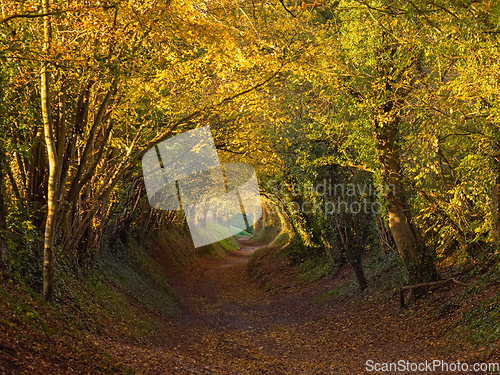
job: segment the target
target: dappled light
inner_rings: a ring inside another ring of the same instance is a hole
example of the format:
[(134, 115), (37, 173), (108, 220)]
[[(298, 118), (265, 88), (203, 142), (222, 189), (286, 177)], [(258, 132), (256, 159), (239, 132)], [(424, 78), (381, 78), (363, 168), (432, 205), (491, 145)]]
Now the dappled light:
[(2, 0), (0, 10), (0, 374), (355, 374), (370, 373), (455, 374), (500, 374), (500, 49), (500, 5), (494, 1), (433, 0), (245, 1), (223, 0), (198, 1)]

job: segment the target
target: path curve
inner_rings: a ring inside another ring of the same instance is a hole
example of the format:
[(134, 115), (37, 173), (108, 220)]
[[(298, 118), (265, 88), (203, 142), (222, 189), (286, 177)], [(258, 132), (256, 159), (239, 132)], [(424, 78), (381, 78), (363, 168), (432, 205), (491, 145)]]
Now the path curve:
[(178, 295), (181, 314), (177, 319), (160, 319), (160, 329), (155, 338), (142, 343), (122, 343), (100, 338), (97, 343), (109, 351), (123, 363), (137, 370), (138, 374), (160, 375), (165, 374), (266, 374), (274, 375), (287, 374), (364, 374), (367, 360), (386, 362), (404, 359), (413, 361), (437, 358), (432, 343), (433, 332), (427, 330), (416, 330), (401, 316), (391, 316), (387, 311), (388, 306), (375, 307), (368, 310), (351, 311), (338, 306), (326, 307), (315, 302), (311, 294), (294, 290), (277, 294), (265, 293), (258, 283), (247, 275), (245, 268), (250, 255), (260, 247), (245, 239), (241, 239), (242, 248), (223, 259), (195, 265), (176, 274), (171, 283)]

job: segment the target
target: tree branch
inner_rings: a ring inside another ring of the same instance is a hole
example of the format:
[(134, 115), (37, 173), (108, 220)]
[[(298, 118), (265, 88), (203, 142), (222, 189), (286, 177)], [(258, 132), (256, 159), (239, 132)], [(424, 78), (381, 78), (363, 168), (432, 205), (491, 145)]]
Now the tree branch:
[(297, 16), (289, 9), (288, 9), (284, 3), (284, 0), (279, 0), (279, 1), (284, 9), (285, 9), (285, 11), (289, 13), (293, 18), (297, 18)]
[(437, 286), (445, 284), (451, 281), (452, 281), (459, 284), (464, 286), (468, 286), (468, 284), (459, 281), (454, 278), (448, 278), (450, 279), (436, 281), (432, 282), (427, 282), (406, 286), (405, 286), (399, 289), (399, 293), (400, 305), (401, 308), (404, 308), (404, 291), (418, 288), (422, 287), (433, 286)]
[(16, 14), (6, 17), (1, 20), (0, 19), (0, 24), (9, 22), (10, 21), (14, 19), (21, 18), (40, 18), (62, 13), (63, 12), (49, 12), (45, 13), (19, 14)]

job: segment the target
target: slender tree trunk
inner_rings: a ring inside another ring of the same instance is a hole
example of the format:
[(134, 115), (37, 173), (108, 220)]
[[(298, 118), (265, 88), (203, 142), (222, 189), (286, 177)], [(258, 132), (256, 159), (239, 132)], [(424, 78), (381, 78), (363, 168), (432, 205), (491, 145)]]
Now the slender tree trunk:
[(47, 183), (45, 169), (46, 169), (45, 146), (43, 143), (43, 128), (38, 129), (32, 146), (29, 152), (29, 159), (28, 180), (26, 192), (25, 196), (29, 202), (36, 202), (41, 204), (41, 205), (45, 203), (44, 191)]
[(387, 119), (389, 111), (385, 111), (385, 121), (375, 120), (378, 160), (381, 167), (381, 173), (386, 193), (385, 198), (387, 205), (388, 220), (391, 232), (408, 273), (410, 283), (414, 284), (437, 280), (437, 274), (433, 256), (425, 244), (418, 229), (413, 221), (405, 193), (405, 188), (401, 172), (400, 155), (400, 149), (397, 141), (399, 136), (398, 117)]
[(494, 219), (494, 228), (493, 228), (496, 241), (497, 249), (500, 249), (500, 142), (495, 142), (495, 150), (496, 154), (493, 161), (494, 165), (494, 179), (492, 189), (493, 217)]
[(348, 235), (346, 230), (344, 227), (344, 234), (342, 233), (342, 229), (338, 219), (335, 215), (335, 223), (337, 227), (342, 244), (349, 263), (353, 270), (359, 286), (361, 291), (365, 290), (368, 285), (362, 266), (360, 259), (353, 253), (350, 247)]
[[(54, 226), (56, 207), (57, 173), (57, 160), (55, 138), (51, 113), (50, 85), (49, 80), (50, 74), (48, 70), (48, 55), (50, 47), (51, 37), (51, 28), (50, 15), (44, 18), (44, 38), (43, 51), (44, 53), (41, 72), (41, 105), (45, 139), (49, 169), (48, 189), (47, 198), (47, 213), (45, 226), (44, 245), (43, 280), (43, 291), (44, 299), (49, 302), (53, 302), (54, 298), (53, 264)], [(49, 13), (50, 8), (48, 0), (42, 0), (42, 13)]]
[(4, 163), (6, 162), (5, 153), (2, 145), (0, 145), (0, 275), (7, 272), (8, 268), (8, 263), (9, 253), (7, 245), (7, 241), (6, 234), (7, 229), (5, 217), (4, 192)]
[(383, 220), (381, 216), (377, 214), (376, 219), (376, 223), (379, 240), (381, 246), (383, 250), (387, 253), (392, 250), (391, 244), (390, 241), (389, 234), (384, 226)]

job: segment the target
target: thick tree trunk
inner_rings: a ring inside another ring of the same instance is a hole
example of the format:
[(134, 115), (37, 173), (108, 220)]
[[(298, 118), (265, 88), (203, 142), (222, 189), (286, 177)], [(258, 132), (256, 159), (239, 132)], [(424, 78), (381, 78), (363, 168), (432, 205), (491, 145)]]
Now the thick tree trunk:
[(387, 120), (387, 115), (383, 122), (375, 119), (377, 150), (384, 186), (389, 226), (391, 232), (408, 273), (410, 283), (414, 284), (437, 280), (437, 274), (433, 257), (430, 251), (426, 247), (418, 229), (414, 224), (405, 193), (405, 187), (401, 173), (400, 156), (400, 149), (398, 144), (399, 130), (398, 117)]
[[(49, 77), (47, 55), (50, 47), (51, 35), (51, 29), (50, 16), (44, 17), (44, 40), (43, 51), (45, 55), (42, 63), (41, 76), (41, 105), (45, 139), (49, 168), (48, 190), (47, 197), (47, 213), (45, 226), (44, 243), (43, 284), (43, 291), (44, 299), (49, 302), (53, 302), (54, 298), (53, 264), (54, 226), (56, 207), (57, 173), (57, 160), (55, 138), (51, 113), (51, 105)], [(49, 13), (49, 0), (42, 0), (42, 13)]]

